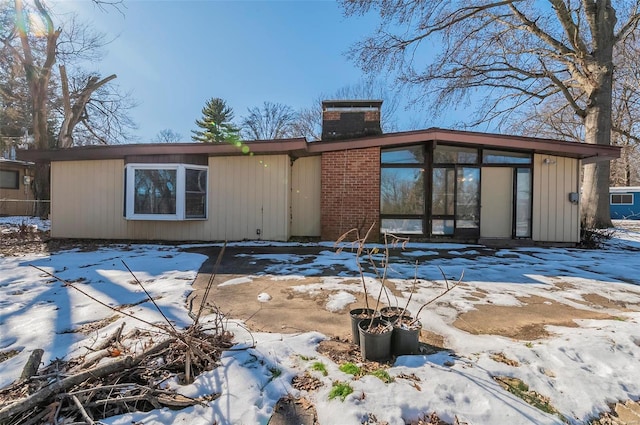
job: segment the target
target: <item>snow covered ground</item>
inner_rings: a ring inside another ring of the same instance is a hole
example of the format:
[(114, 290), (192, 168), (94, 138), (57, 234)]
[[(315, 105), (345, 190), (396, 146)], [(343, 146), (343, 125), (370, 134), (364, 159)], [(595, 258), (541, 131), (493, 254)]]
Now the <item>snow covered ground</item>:
[[(579, 424), (609, 409), (609, 403), (640, 397), (640, 233), (619, 229), (603, 250), (536, 248), (500, 250), (495, 256), (468, 258), (479, 247), (451, 244), (448, 259), (437, 257), (418, 267), (423, 282), (409, 307), (414, 308), (438, 292), (441, 277), (437, 265), (449, 276), (458, 276), (464, 271), (464, 282), (469, 291), (448, 293), (446, 306), (423, 310), (420, 318), (425, 328), (442, 335), (451, 351), (432, 355), (401, 356), (387, 371), (394, 381), (388, 384), (370, 374), (358, 378), (338, 370), (340, 365), (315, 351), (324, 336), (318, 333), (284, 334), (248, 333), (240, 324), (228, 323), (239, 346), (255, 341), (255, 348), (224, 353), (221, 366), (198, 377), (192, 385), (178, 387), (179, 392), (189, 397), (217, 393), (221, 396), (204, 406), (195, 406), (178, 411), (160, 409), (145, 413), (132, 413), (101, 421), (106, 424), (266, 424), (278, 399), (287, 394), (307, 397), (315, 406), (320, 424), (406, 423), (434, 411), (446, 422), (457, 420), (471, 424), (563, 424), (561, 417), (545, 413), (503, 389), (492, 377), (505, 376), (519, 378), (533, 390), (545, 396), (568, 422)], [(180, 247), (137, 244), (102, 247), (90, 252), (77, 249), (48, 254), (28, 254), (21, 256), (0, 256), (0, 352), (15, 350), (20, 354), (0, 363), (0, 388), (16, 380), (31, 350), (44, 348), (44, 362), (84, 354), (96, 335), (69, 331), (110, 316), (115, 313), (39, 270), (35, 266), (72, 283), (110, 306), (127, 306), (127, 311), (151, 323), (163, 320), (125, 268), (124, 262), (149, 291), (167, 317), (182, 328), (191, 324), (184, 302), (205, 256), (181, 251)], [(519, 305), (523, 298), (538, 296), (583, 309), (594, 309), (582, 297), (596, 293), (614, 303), (625, 303), (629, 309), (598, 309), (613, 316), (612, 320), (580, 320), (577, 327), (548, 326), (551, 336), (531, 342), (492, 335), (473, 335), (451, 326), (456, 313), (472, 310), (475, 304), (464, 296), (475, 290), (487, 294), (483, 302), (499, 305)], [(396, 284), (409, 286), (413, 280), (415, 254), (427, 255), (443, 245), (410, 244), (405, 263), (394, 264), (392, 272)], [(339, 283), (356, 275), (325, 278), (336, 293), (327, 307), (335, 312), (353, 302), (352, 289)], [(324, 384), (317, 390), (307, 393), (294, 389), (291, 383), (294, 376), (307, 372)], [(309, 266), (326, 267), (354, 259), (348, 251), (336, 256), (328, 250)], [(344, 398), (328, 398), (335, 381), (348, 384), (354, 391)], [(285, 269), (288, 276), (305, 276), (305, 269), (288, 264)], [(20, 219), (0, 219), (2, 231), (21, 223)], [(127, 318), (120, 318), (97, 332), (110, 333)], [(275, 280), (284, 278), (276, 267), (266, 271)], [(312, 365), (321, 361), (326, 367), (326, 377)], [(497, 352), (514, 361), (510, 364), (496, 359)], [(48, 222), (32, 221), (33, 225), (46, 230)], [(260, 300), (268, 304), (273, 294), (263, 293)], [(227, 284), (251, 284), (248, 279)], [(402, 306), (408, 293), (398, 297)], [(565, 289), (560, 291), (556, 283), (563, 282)]]

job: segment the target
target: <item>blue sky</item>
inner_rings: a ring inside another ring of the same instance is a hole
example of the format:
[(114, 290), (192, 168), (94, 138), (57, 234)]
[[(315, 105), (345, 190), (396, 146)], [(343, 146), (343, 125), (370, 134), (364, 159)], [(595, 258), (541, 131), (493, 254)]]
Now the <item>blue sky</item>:
[[(356, 84), (363, 79), (363, 73), (344, 55), (350, 45), (376, 29), (378, 18), (374, 15), (363, 17), (345, 17), (337, 2), (330, 0), (249, 1), (245, 0), (225, 1), (197, 1), (125, 0), (122, 13), (109, 9), (102, 11), (87, 0), (62, 0), (61, 4), (50, 3), (54, 11), (75, 10), (85, 20), (92, 21), (97, 30), (116, 38), (107, 48), (107, 58), (92, 67), (105, 75), (113, 73), (119, 75), (115, 82), (125, 91), (130, 91), (139, 103), (131, 115), (140, 127), (136, 133), (141, 142), (150, 141), (161, 129), (171, 129), (181, 134), (184, 141), (188, 141), (207, 98), (222, 97), (234, 110), (237, 120), (247, 113), (247, 108), (261, 105), (265, 101), (283, 103), (295, 109), (310, 106), (321, 93), (330, 94), (344, 86)], [(400, 122), (423, 120), (414, 113), (400, 109)], [(446, 126), (441, 123), (425, 123), (425, 126)]]

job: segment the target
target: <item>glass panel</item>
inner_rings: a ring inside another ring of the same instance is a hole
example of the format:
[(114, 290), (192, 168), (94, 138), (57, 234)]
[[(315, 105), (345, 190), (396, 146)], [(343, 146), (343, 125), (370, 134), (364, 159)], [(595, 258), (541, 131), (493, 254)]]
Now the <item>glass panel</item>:
[(422, 234), (423, 232), (422, 219), (381, 219), (381, 232), (394, 233), (399, 233)]
[(437, 145), (434, 151), (434, 163), (453, 163), (470, 164), (478, 162), (478, 150), (473, 148), (466, 148), (453, 146)]
[(453, 235), (454, 231), (454, 220), (450, 219), (433, 219), (432, 222), (432, 235)]
[(422, 145), (418, 146), (412, 146), (388, 149), (384, 149), (381, 154), (381, 162), (385, 164), (420, 164), (424, 163), (424, 154)]
[(612, 194), (611, 197), (611, 204), (626, 205), (632, 205), (634, 204), (633, 199), (633, 194)]
[(531, 237), (531, 207), (532, 203), (531, 184), (531, 169), (516, 169), (516, 215), (515, 220), (516, 222), (515, 237)]
[(432, 215), (454, 215), (454, 210), (455, 177), (455, 169), (451, 168), (434, 168), (433, 173), (432, 207)]
[(185, 169), (185, 218), (202, 218), (206, 217), (206, 201), (207, 179), (207, 171), (199, 169)]
[(9, 189), (19, 189), (19, 172), (12, 170), (0, 170), (0, 188)]
[(424, 170), (421, 168), (381, 168), (381, 186), (380, 206), (382, 214), (424, 214), (424, 187), (423, 178)]
[(176, 214), (176, 192), (177, 170), (159, 169), (135, 169), (134, 214)]
[(518, 164), (530, 164), (532, 160), (531, 154), (491, 150), (483, 150), (483, 162), (495, 164), (495, 163)]
[(457, 174), (456, 214), (456, 228), (479, 228), (479, 198), (480, 168), (459, 168)]

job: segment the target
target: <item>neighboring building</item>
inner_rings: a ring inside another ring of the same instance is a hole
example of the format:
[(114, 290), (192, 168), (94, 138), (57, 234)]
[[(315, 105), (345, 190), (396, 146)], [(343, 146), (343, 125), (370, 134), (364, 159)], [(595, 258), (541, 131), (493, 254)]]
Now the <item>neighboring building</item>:
[(33, 163), (22, 161), (12, 160), (0, 158), (0, 216), (29, 216), (34, 214), (34, 206), (33, 195), (31, 187), (31, 180), (33, 173)]
[(611, 219), (627, 219), (640, 220), (640, 187), (612, 187), (610, 190), (610, 203)]
[[(438, 129), (379, 134), (380, 102), (362, 101), (323, 102), (325, 129), (331, 140), (308, 143), (305, 138), (248, 142), (237, 145), (197, 143), (90, 146), (59, 150), (18, 152), (22, 160), (51, 162), (51, 237), (64, 238), (205, 241), (261, 239), (285, 241), (297, 237), (313, 237), (332, 241), (351, 228), (368, 229), (372, 222), (376, 223), (371, 240), (377, 240), (384, 231), (411, 236), (412, 240), (447, 240), (504, 243), (578, 243), (580, 236), (579, 184), (581, 164), (619, 158), (620, 148), (533, 138)], [(349, 139), (341, 138), (343, 124)]]

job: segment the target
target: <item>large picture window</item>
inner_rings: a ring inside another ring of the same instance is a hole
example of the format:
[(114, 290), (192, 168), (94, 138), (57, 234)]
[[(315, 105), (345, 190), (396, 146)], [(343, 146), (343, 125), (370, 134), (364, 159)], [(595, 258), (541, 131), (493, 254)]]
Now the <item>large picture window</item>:
[(127, 164), (126, 169), (126, 202), (125, 214), (127, 219), (140, 220), (173, 220), (206, 219), (207, 191), (207, 167), (183, 164)]

